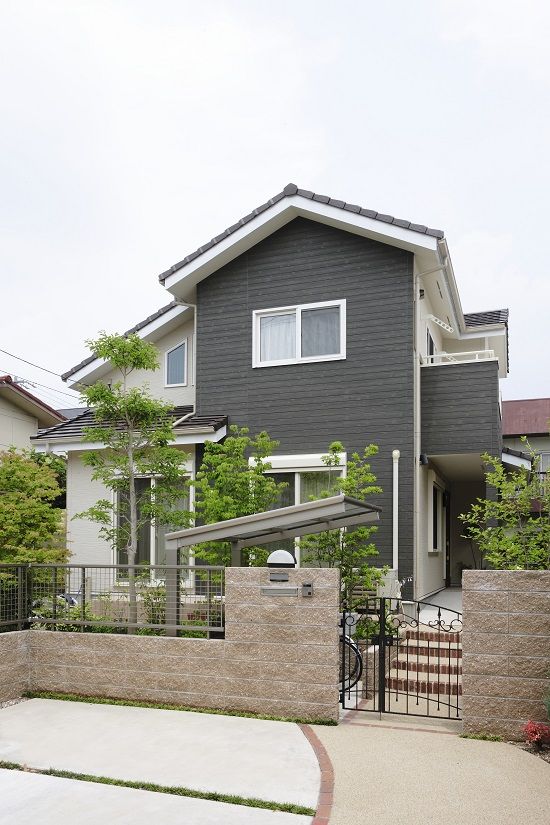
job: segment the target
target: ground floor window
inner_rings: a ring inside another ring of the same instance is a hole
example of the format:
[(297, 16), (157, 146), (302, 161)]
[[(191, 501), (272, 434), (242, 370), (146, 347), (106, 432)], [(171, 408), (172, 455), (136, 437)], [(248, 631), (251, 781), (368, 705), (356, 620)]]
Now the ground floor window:
[[(322, 463), (318, 469), (290, 469), (272, 470), (267, 474), (279, 482), (284, 482), (288, 485), (283, 491), (274, 509), (303, 503), (323, 497), (326, 493), (331, 491), (337, 479), (342, 475), (343, 467), (332, 468), (328, 470)], [(271, 552), (277, 549), (285, 549), (292, 553), (295, 557), (298, 565), (300, 565), (300, 552), (299, 539), (288, 539), (268, 544), (267, 549)], [(296, 456), (297, 463), (300, 457)]]
[[(171, 524), (163, 524), (152, 521), (141, 523), (138, 533), (136, 564), (141, 565), (160, 565), (166, 562), (165, 543), (166, 534), (177, 528)], [(138, 506), (138, 519), (141, 519), (143, 503), (147, 501), (148, 497), (154, 495), (156, 487), (162, 484), (162, 479), (146, 477), (135, 478), (135, 487)], [(127, 494), (118, 494), (117, 517), (119, 525), (123, 525), (128, 522), (129, 514), (129, 504)], [(172, 510), (189, 510), (189, 501), (184, 489), (184, 480), (182, 479), (182, 497), (172, 504)], [(128, 554), (125, 546), (120, 546), (117, 551), (117, 564), (128, 564)]]

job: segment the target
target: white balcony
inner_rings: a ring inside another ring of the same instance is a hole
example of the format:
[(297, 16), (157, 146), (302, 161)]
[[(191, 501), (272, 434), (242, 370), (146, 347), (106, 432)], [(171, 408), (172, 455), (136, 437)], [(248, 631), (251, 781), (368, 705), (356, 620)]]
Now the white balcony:
[(494, 350), (490, 349), (483, 350), (473, 350), (465, 352), (439, 352), (433, 355), (427, 356), (421, 356), (421, 366), (432, 366), (445, 364), (472, 363), (482, 361), (498, 360)]

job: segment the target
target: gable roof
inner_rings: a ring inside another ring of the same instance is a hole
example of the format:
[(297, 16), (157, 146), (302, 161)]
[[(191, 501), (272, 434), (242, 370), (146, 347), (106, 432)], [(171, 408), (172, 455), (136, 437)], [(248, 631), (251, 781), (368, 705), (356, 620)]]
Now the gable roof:
[[(80, 414), (73, 418), (51, 427), (39, 430), (36, 436), (32, 436), (32, 440), (57, 439), (78, 440), (84, 436), (84, 430), (104, 426), (94, 418), (93, 410), (86, 408)], [(180, 432), (186, 429), (209, 428), (215, 432), (227, 424), (227, 417), (223, 415), (202, 416), (194, 414), (194, 406), (187, 405), (185, 406), (176, 406), (169, 414), (173, 421), (174, 431)], [(183, 422), (179, 420), (189, 415)]]
[[(132, 334), (137, 333), (153, 322), (161, 317), (175, 307), (180, 305), (178, 301), (174, 300), (158, 310), (123, 333), (124, 337)], [(96, 355), (90, 355), (61, 375), (61, 377), (64, 381), (84, 367), (92, 363), (97, 360)]]
[(0, 377), (0, 394), (7, 395), (13, 403), (30, 414), (36, 416), (39, 424), (48, 426), (60, 422), (65, 422), (65, 416), (59, 411), (52, 408), (46, 403), (19, 384), (15, 382), (10, 375), (4, 375)]
[(467, 327), (483, 326), (493, 324), (503, 324), (508, 325), (509, 309), (499, 309), (495, 310), (471, 313), (465, 313), (464, 316), (465, 322)]
[(502, 401), (502, 430), (503, 436), (537, 435), (544, 435), (549, 436), (550, 426), (550, 398), (539, 398), (537, 399), (526, 399), (506, 401)]
[(445, 234), (442, 230), (430, 228), (424, 225), (401, 219), (337, 199), (330, 196), (317, 194), (309, 190), (302, 189), (290, 182), (281, 192), (271, 198), (265, 203), (257, 207), (234, 224), (159, 275), (159, 279), (163, 284), (167, 277), (173, 274), (227, 238), (283, 199), (299, 196), (304, 199), (327, 205), (387, 224), (406, 229), (438, 239), (443, 239)]

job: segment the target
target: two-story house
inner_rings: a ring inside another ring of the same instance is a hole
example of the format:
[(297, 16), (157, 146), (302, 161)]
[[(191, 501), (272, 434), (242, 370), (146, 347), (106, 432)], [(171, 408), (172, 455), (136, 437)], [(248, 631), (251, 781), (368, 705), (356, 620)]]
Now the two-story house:
[(63, 412), (54, 409), (32, 393), (20, 382), (9, 375), (2, 375), (0, 379), (0, 452), (13, 447), (20, 449), (31, 449), (31, 437), (35, 435), (40, 428), (50, 427), (66, 420), (66, 416)]
[[(163, 273), (159, 279), (174, 300), (130, 330), (157, 345), (163, 369), (151, 374), (135, 374), (135, 382), (148, 381), (153, 394), (173, 401), (175, 444), (185, 455), (189, 474), (195, 472), (205, 441), (223, 439), (229, 422), (248, 426), (253, 433), (265, 428), (280, 444), (271, 466), (289, 484), (285, 504), (305, 501), (323, 487), (323, 454), (334, 439), (344, 443), (340, 469), (345, 473), (347, 456), (373, 441), (380, 451), (371, 463), (384, 492), (373, 502), (384, 508), (376, 538), (380, 564), (389, 565), (400, 577), (413, 576), (416, 598), (433, 593), (451, 583), (459, 585), (462, 568), (473, 566), (472, 550), (462, 537), (458, 516), (485, 489), (481, 453), (501, 454), (499, 379), (507, 375), (507, 310), (464, 314), (444, 232), (290, 186)], [(82, 462), (82, 428), (91, 422), (89, 412), (38, 434), (37, 447), (68, 453), (68, 516), (89, 506), (104, 494)], [(98, 539), (96, 524), (70, 520), (69, 537), (74, 562), (114, 563), (112, 551)], [(111, 375), (110, 365), (89, 357), (63, 376), (72, 388)], [(140, 538), (140, 558), (161, 559), (163, 532), (153, 528)]]

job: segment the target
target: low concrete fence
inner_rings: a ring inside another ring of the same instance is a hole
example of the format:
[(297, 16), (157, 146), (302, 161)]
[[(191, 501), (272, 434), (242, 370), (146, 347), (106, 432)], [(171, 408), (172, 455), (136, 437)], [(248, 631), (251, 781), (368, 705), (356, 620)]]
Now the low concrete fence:
[(465, 733), (490, 733), (513, 739), (522, 739), (522, 726), (530, 719), (537, 721), (547, 721), (543, 698), (550, 685), (550, 571), (463, 571), (463, 716)]
[[(56, 632), (33, 630), (0, 634), (0, 701), (20, 694), (25, 690), (44, 690), (179, 704), (191, 706), (255, 712), (263, 714), (311, 719), (338, 720), (338, 633), (339, 571), (323, 569), (288, 570), (288, 583), (271, 583), (267, 568), (228, 568), (226, 572), (225, 619), (225, 639), (176, 638), (95, 633)], [(302, 584), (313, 584), (313, 594), (304, 598), (302, 594)], [(292, 595), (275, 595), (285, 587)]]

